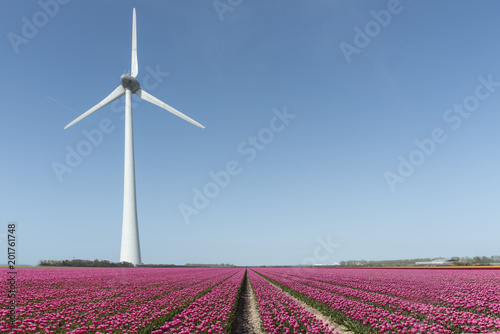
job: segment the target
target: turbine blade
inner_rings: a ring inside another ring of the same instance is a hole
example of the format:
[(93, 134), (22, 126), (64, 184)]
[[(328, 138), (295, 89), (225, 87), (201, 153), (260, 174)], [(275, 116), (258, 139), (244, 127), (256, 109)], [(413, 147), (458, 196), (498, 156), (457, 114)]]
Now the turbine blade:
[(187, 116), (170, 106), (153, 96), (145, 91), (141, 89), (138, 89), (135, 94), (139, 96), (141, 98), (166, 110), (179, 117), (201, 128), (205, 129), (205, 127), (199, 123)]
[(99, 109), (103, 107), (121, 97), (125, 94), (125, 89), (120, 85), (110, 94), (100, 102), (96, 105), (75, 119), (67, 125), (66, 125), (64, 129), (66, 129), (73, 125), (79, 121), (93, 113)]
[(138, 68), (137, 49), (137, 42), (136, 21), (136, 12), (134, 7), (133, 11), (133, 15), (132, 42), (132, 51), (131, 70), (131, 74), (134, 78), (137, 76), (138, 72)]

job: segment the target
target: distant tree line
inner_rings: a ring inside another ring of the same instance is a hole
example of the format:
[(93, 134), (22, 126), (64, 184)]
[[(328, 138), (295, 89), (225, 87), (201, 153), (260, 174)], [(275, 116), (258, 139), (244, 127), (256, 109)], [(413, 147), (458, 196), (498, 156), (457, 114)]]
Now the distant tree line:
[(67, 267), (134, 267), (133, 263), (127, 262), (119, 262), (117, 263), (106, 260), (100, 260), (96, 259), (92, 261), (92, 260), (73, 259), (71, 260), (42, 260), (39, 262), (39, 266), (44, 266)]
[(356, 266), (353, 262), (358, 262), (357, 265), (358, 266), (379, 267), (389, 267), (410, 266), (414, 266), (416, 262), (423, 261), (430, 261), (433, 259), (427, 258), (420, 258), (416, 259), (405, 259), (391, 260), (371, 261), (367, 261), (363, 260), (359, 261), (341, 261), (340, 264), (342, 266)]
[(471, 265), (488, 265), (494, 263), (500, 263), (500, 256), (498, 255), (494, 255), (490, 257), (483, 256), (467, 257), (461, 258), (457, 264), (458, 265), (466, 265), (464, 266)]
[(164, 264), (140, 264), (136, 266), (139, 267), (149, 267), (153, 268), (158, 267), (191, 267), (210, 268), (221, 268), (238, 267), (232, 264), (223, 264), (225, 263), (217, 264), (203, 264), (191, 263), (187, 263), (184, 265)]
[(186, 263), (185, 266), (188, 267), (204, 267), (225, 268), (236, 267), (235, 265), (231, 264), (224, 263), (218, 264), (202, 264), (190, 263)]
[[(38, 266), (69, 267), (135, 267), (131, 262), (113, 262), (106, 260), (90, 260), (75, 259), (71, 260), (41, 260)], [(429, 262), (437, 258), (418, 258), (416, 259), (388, 260), (375, 261), (357, 260), (340, 261), (340, 267), (403, 267), (414, 266), (416, 262)], [(453, 265), (458, 266), (488, 265), (495, 264), (500, 264), (500, 255), (494, 255), (490, 257), (483, 256), (467, 257), (452, 257), (453, 261)], [(219, 264), (210, 264), (186, 263), (185, 265), (163, 264), (140, 264), (136, 267), (151, 268), (185, 267), (206, 268), (227, 268), (238, 267), (232, 264), (223, 263)], [(298, 267), (296, 266), (272, 266), (275, 267)], [(302, 265), (298, 265), (300, 268)]]
[[(414, 266), (416, 262), (429, 262), (433, 260), (440, 259), (438, 258), (418, 258), (416, 259), (388, 260), (375, 261), (357, 260), (341, 261), (340, 264), (341, 267), (359, 267), (357, 266), (366, 267), (395, 267)], [(490, 257), (483, 256), (467, 257), (452, 257), (453, 265), (459, 266), (480, 265), (489, 265), (495, 263), (500, 263), (500, 256), (494, 255)]]
[[(133, 263), (127, 262), (113, 262), (106, 260), (100, 260), (96, 259), (92, 261), (93, 260), (72, 259), (74, 260), (43, 260), (39, 261), (39, 266), (67, 267), (134, 267)], [(150, 268), (157, 268), (180, 267), (199, 267), (222, 268), (237, 267), (232, 264), (204, 264), (186, 263), (185, 265), (163, 264), (139, 264), (135, 267)]]
[(171, 264), (139, 264), (135, 267), (148, 268), (165, 268), (180, 267), (184, 267), (182, 266)]

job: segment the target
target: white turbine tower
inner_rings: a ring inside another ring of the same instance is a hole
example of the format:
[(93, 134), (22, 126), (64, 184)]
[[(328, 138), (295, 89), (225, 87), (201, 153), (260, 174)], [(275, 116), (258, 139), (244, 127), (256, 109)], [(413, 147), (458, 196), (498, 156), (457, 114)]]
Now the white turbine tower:
[(136, 203), (135, 176), (133, 135), (132, 96), (134, 93), (141, 98), (164, 109), (185, 120), (201, 128), (205, 127), (187, 116), (141, 89), (136, 77), (138, 73), (137, 46), (136, 27), (136, 13), (134, 7), (133, 12), (132, 47), (131, 73), (122, 75), (120, 79), (122, 83), (116, 89), (99, 103), (78, 117), (63, 128), (66, 129), (108, 104), (125, 95), (125, 145), (124, 168), (124, 184), (123, 213), (122, 234), (120, 260), (130, 262), (136, 265), (141, 263), (139, 236)]

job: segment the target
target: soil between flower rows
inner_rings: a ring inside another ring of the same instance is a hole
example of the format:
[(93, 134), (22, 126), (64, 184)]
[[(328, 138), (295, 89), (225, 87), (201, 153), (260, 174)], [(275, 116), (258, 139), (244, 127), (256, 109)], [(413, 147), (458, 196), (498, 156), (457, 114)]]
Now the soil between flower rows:
[[(257, 301), (253, 289), (252, 285), (248, 276), (248, 272), (246, 272), (243, 281), (238, 301), (236, 312), (236, 317), (231, 334), (264, 334), (260, 325), (261, 324)], [(347, 330), (344, 326), (337, 324), (330, 318), (319, 311), (299, 300), (288, 293), (282, 290), (277, 286), (273, 284), (274, 288), (280, 290), (281, 292), (294, 300), (317, 318), (325, 323), (329, 323), (329, 328), (333, 329), (340, 334), (350, 334), (355, 332)]]
[(257, 304), (254, 292), (248, 277), (248, 273), (246, 272), (243, 280), (242, 289), (241, 289), (236, 312), (236, 319), (231, 334), (259, 333), (263, 333), (260, 327), (260, 318)]

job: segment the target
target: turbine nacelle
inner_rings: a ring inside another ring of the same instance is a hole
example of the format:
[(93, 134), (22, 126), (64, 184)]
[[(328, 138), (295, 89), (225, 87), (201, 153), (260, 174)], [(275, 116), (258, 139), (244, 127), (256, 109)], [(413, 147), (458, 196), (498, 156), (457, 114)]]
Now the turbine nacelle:
[(163, 109), (201, 128), (206, 128), (189, 117), (143, 90), (142, 90), (138, 81), (136, 78), (138, 74), (137, 43), (136, 20), (136, 12), (134, 7), (133, 13), (132, 32), (132, 47), (131, 68), (131, 72), (122, 75), (120, 79), (121, 83), (118, 87), (100, 102), (96, 105), (69, 123), (65, 128), (66, 129), (103, 107), (125, 95), (127, 90), (136, 95), (140, 98), (158, 106)]
[(140, 88), (140, 85), (137, 79), (130, 74), (123, 74), (120, 79), (121, 80), (121, 84), (124, 89), (130, 89), (132, 93), (136, 93)]

